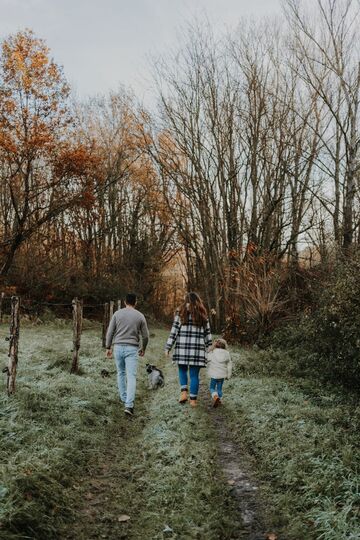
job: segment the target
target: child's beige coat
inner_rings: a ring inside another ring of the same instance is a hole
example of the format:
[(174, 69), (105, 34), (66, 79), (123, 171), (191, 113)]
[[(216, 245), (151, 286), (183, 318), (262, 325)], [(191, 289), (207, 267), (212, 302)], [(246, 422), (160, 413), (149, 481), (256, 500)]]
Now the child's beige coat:
[(219, 348), (215, 348), (214, 350), (208, 353), (207, 373), (210, 378), (217, 379), (230, 379), (232, 372), (232, 363), (230, 355), (228, 351), (224, 349)]

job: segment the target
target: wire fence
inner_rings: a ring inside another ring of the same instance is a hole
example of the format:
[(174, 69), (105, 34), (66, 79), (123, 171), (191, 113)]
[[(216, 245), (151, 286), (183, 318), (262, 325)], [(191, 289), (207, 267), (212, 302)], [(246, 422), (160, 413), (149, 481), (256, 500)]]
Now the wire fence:
[[(57, 302), (39, 301), (31, 299), (28, 300), (23, 298), (21, 300), (20, 308), (24, 311), (33, 311), (35, 312), (40, 311), (40, 307), (49, 308), (72, 308), (72, 301), (66, 302)], [(0, 312), (1, 310), (1, 315), (10, 315), (11, 301), (12, 296), (2, 296), (0, 301), (1, 303)], [(83, 308), (95, 309), (104, 308), (108, 302), (102, 302), (98, 303), (83, 303)]]
[(6, 387), (9, 396), (15, 392), (15, 385), (18, 362), (18, 354), (20, 319), (21, 311), (26, 312), (33, 311), (38, 315), (37, 311), (39, 307), (58, 308), (71, 308), (73, 327), (73, 341), (71, 373), (79, 373), (79, 356), (83, 326), (83, 308), (102, 308), (102, 329), (101, 338), (103, 348), (106, 344), (106, 335), (109, 323), (116, 307), (121, 307), (121, 300), (98, 303), (91, 303), (87, 304), (78, 298), (74, 298), (71, 302), (42, 302), (30, 300), (26, 301), (18, 296), (6, 296), (5, 293), (0, 293), (0, 321), (3, 322), (4, 306), (10, 307), (9, 322), (9, 334), (5, 339), (9, 341), (8, 364), (1, 370), (6, 376)]

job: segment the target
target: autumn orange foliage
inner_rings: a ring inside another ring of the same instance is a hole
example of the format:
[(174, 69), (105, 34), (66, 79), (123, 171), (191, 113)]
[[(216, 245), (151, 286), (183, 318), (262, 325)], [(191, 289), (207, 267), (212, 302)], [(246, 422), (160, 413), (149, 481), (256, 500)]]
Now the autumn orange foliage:
[(75, 122), (69, 102), (69, 88), (61, 68), (49, 57), (49, 50), (44, 41), (35, 37), (32, 31), (27, 30), (11, 36), (4, 40), (2, 44), (0, 63), (0, 153), (1, 201), (11, 201), (4, 208), (0, 220), (0, 252), (1, 260), (0, 275), (5, 276), (11, 267), (15, 254), (21, 245), (46, 223), (52, 220), (68, 207), (81, 201), (87, 204), (91, 195), (89, 180), (93, 175), (91, 168), (96, 165), (96, 161), (92, 155), (91, 146), (76, 141)]

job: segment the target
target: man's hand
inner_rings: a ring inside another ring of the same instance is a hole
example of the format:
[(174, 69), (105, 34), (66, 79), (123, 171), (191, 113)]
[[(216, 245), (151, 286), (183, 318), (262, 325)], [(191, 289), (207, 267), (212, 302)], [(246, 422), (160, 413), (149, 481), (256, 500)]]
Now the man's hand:
[(140, 349), (138, 354), (139, 354), (140, 357), (144, 357), (145, 353), (146, 352), (142, 349)]
[(106, 349), (106, 357), (108, 358), (112, 358), (112, 349), (110, 348), (111, 349)]
[(165, 354), (166, 357), (169, 357), (170, 355), (170, 351), (169, 350), (165, 350), (164, 354)]

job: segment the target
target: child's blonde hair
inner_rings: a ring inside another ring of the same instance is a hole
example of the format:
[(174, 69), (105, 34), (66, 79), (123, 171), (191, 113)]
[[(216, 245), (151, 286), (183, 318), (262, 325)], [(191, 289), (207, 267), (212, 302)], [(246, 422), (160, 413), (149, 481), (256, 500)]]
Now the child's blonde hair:
[(218, 338), (214, 340), (213, 345), (212, 345), (210, 350), (212, 351), (217, 348), (228, 350), (228, 346), (226, 340), (222, 338)]

